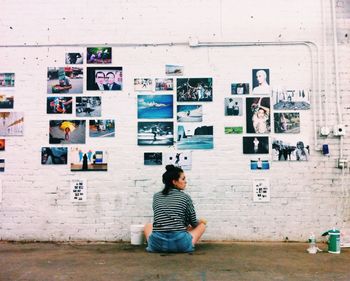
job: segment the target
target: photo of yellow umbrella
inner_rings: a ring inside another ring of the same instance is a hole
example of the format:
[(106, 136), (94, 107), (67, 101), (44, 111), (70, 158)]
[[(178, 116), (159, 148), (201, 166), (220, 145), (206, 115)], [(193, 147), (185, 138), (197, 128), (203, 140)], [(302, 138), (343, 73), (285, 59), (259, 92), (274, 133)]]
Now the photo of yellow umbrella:
[(59, 127), (61, 130), (66, 131), (67, 128), (69, 128), (70, 132), (72, 132), (76, 129), (75, 124), (69, 121), (64, 121)]

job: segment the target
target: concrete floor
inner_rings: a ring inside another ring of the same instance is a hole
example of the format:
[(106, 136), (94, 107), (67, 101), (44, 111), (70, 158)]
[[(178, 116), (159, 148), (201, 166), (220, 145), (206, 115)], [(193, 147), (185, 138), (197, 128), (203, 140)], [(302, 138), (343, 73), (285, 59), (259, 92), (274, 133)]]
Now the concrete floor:
[[(306, 280), (315, 281), (350, 281), (350, 249), (342, 249), (340, 256), (324, 252), (314, 255), (308, 254), (305, 250), (308, 245), (303, 243), (200, 243), (193, 254), (152, 254), (145, 252), (145, 246), (132, 246), (127, 243), (64, 243), (16, 243), (0, 242), (0, 281), (39, 281), (70, 280), (97, 281), (110, 280), (144, 281), (148, 280), (181, 281), (239, 280), (260, 281), (289, 280), (302, 281)], [(326, 249), (326, 244), (319, 245), (321, 249)]]

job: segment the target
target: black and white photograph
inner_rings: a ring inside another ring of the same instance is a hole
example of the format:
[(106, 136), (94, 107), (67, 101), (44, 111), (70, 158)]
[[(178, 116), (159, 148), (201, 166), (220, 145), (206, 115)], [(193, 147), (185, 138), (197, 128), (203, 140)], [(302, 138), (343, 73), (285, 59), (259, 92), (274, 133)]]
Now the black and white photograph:
[(213, 78), (177, 78), (177, 102), (191, 102), (196, 101), (211, 102), (213, 99)]
[(47, 114), (72, 114), (72, 110), (73, 98), (71, 97), (55, 96), (51, 96), (53, 97), (47, 97)]
[(303, 138), (295, 136), (286, 136), (280, 135), (282, 136), (275, 137), (272, 142), (273, 161), (308, 161), (310, 157), (310, 146), (308, 141)]
[(262, 94), (267, 95), (271, 94), (272, 90), (272, 88), (270, 85), (270, 73), (269, 69), (253, 69), (252, 72), (252, 83), (253, 87), (252, 94), (254, 95), (258, 95)]
[(307, 89), (293, 89), (289, 90), (281, 89), (276, 89), (272, 92), (272, 96), (273, 108), (276, 110), (309, 110), (310, 108), (310, 101), (311, 91)]
[(287, 133), (293, 134), (300, 133), (300, 116), (299, 112), (292, 112), (294, 113), (286, 112), (287, 113), (281, 112), (283, 113), (274, 113), (274, 129), (275, 133), (284, 133), (289, 134)]
[(68, 147), (42, 147), (41, 152), (41, 164), (46, 165), (63, 165), (67, 164)]
[(68, 64), (83, 64), (83, 53), (73, 52), (69, 53), (66, 53), (65, 56), (65, 63)]
[(83, 67), (75, 67), (49, 67), (47, 73), (47, 94), (68, 94), (83, 93)]
[(191, 170), (192, 166), (192, 152), (190, 151), (177, 151), (173, 152), (169, 152), (164, 154), (164, 166), (172, 164), (173, 165), (181, 168), (184, 170)]
[(100, 117), (101, 115), (101, 97), (97, 96), (86, 96), (82, 97), (76, 97), (76, 116), (79, 117)]
[(243, 114), (243, 99), (241, 98), (234, 98), (228, 97), (230, 98), (225, 98), (224, 102), (224, 106), (225, 116), (242, 116)]
[(244, 136), (243, 139), (243, 154), (268, 154), (269, 152), (269, 139), (267, 136), (262, 137), (258, 137)]
[(144, 155), (144, 165), (148, 165), (152, 166), (157, 165), (162, 165), (162, 152), (145, 152)]
[(203, 118), (203, 114), (202, 105), (177, 105), (177, 121), (180, 122), (202, 122)]
[(153, 91), (153, 80), (150, 78), (135, 78), (134, 81), (134, 90), (137, 91)]
[(249, 83), (232, 83), (231, 86), (231, 94), (234, 95), (248, 95), (249, 93)]
[(249, 133), (263, 134), (270, 133), (271, 129), (270, 116), (270, 97), (256, 97), (254, 98), (246, 98), (246, 132)]
[(214, 134), (212, 125), (207, 125), (200, 123), (182, 123), (178, 125), (177, 136), (177, 149), (189, 149), (187, 150), (196, 149), (213, 149), (214, 145)]
[(110, 47), (88, 47), (87, 50), (87, 63), (90, 64), (111, 64), (112, 62), (112, 48)]
[(168, 146), (173, 145), (174, 139), (174, 129), (173, 122), (164, 122), (158, 121), (160, 122), (138, 122), (138, 145), (166, 145)]
[(123, 88), (123, 82), (122, 67), (87, 67), (87, 91), (121, 91)]
[(156, 78), (155, 81), (155, 91), (172, 91), (174, 89), (174, 85), (173, 78)]

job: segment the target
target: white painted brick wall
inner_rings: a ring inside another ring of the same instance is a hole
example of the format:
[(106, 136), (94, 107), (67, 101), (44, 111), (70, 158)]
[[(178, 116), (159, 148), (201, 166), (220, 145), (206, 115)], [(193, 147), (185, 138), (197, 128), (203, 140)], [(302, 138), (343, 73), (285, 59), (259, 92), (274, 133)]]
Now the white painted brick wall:
[[(287, 237), (292, 240), (305, 240), (312, 231), (318, 235), (333, 226), (340, 228), (349, 227), (349, 178), (348, 171), (342, 183), (341, 171), (335, 167), (339, 152), (339, 138), (317, 139), (321, 145), (325, 140), (330, 146), (331, 157), (325, 157), (313, 149), (311, 161), (304, 163), (283, 163), (273, 162), (270, 171), (253, 173), (249, 168), (251, 156), (242, 154), (242, 135), (224, 135), (224, 126), (245, 124), (244, 117), (233, 120), (224, 116), (224, 98), (230, 96), (230, 83), (237, 81), (251, 82), (251, 69), (262, 67), (270, 68), (271, 84), (292, 87), (311, 87), (310, 53), (305, 46), (227, 47), (212, 47), (192, 48), (184, 46), (113, 47), (113, 66), (123, 66), (124, 91), (102, 94), (102, 118), (116, 118), (116, 137), (111, 139), (87, 139), (87, 145), (100, 146), (109, 152), (109, 171), (105, 173), (72, 173), (69, 166), (41, 166), (40, 161), (41, 147), (48, 146), (48, 124), (50, 119), (61, 119), (46, 114), (46, 72), (48, 66), (64, 66), (64, 52), (80, 51), (86, 53), (86, 45), (130, 43), (146, 44), (186, 42), (190, 36), (202, 42), (314, 41), (319, 47), (321, 60), (326, 49), (326, 69), (320, 61), (322, 79), (328, 73), (328, 103), (322, 107), (328, 109), (330, 127), (338, 123), (336, 107), (330, 2), (323, 1), (326, 23), (326, 47), (322, 42), (322, 1), (233, 1), (159, 1), (114, 1), (104, 5), (96, 2), (62, 0), (57, 3), (42, 0), (18, 1), (2, 0), (0, 16), (1, 47), (0, 72), (16, 72), (15, 111), (25, 111), (25, 137), (7, 137), (6, 152), (0, 152), (0, 158), (6, 159), (6, 172), (0, 175), (3, 186), (3, 199), (0, 203), (0, 240), (129, 240), (129, 224), (150, 222), (152, 218), (152, 194), (162, 188), (161, 177), (164, 168), (143, 166), (143, 151), (173, 151), (171, 147), (137, 147), (137, 132), (136, 95), (133, 89), (133, 77), (165, 77), (164, 66), (168, 63), (179, 63), (185, 66), (185, 77), (214, 77), (214, 101), (203, 105), (205, 122), (214, 125), (214, 151), (193, 151), (193, 168), (188, 173), (188, 190), (194, 201), (198, 215), (208, 218), (209, 226), (204, 238), (208, 240), (281, 240)], [(344, 124), (348, 125), (350, 120), (349, 40), (345, 36), (350, 17), (349, 8), (341, 1), (337, 1), (339, 48), (339, 65), (341, 102)], [(252, 178), (269, 177), (271, 186), (271, 203), (253, 203)], [(72, 204), (69, 197), (70, 179), (86, 178), (88, 182), (88, 199), (86, 203)], [(301, 131), (314, 146), (313, 110), (301, 113)], [(312, 104), (318, 126), (322, 124), (318, 103)], [(350, 142), (348, 136), (344, 140), (344, 156), (349, 158)], [(35, 44), (49, 46), (45, 47), (22, 47)]]

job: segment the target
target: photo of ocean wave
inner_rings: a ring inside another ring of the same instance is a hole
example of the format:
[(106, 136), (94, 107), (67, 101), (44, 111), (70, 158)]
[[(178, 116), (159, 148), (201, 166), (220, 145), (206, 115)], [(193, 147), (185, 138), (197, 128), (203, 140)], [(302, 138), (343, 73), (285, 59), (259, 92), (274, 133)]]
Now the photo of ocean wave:
[(156, 119), (173, 118), (173, 95), (138, 95), (138, 119)]

